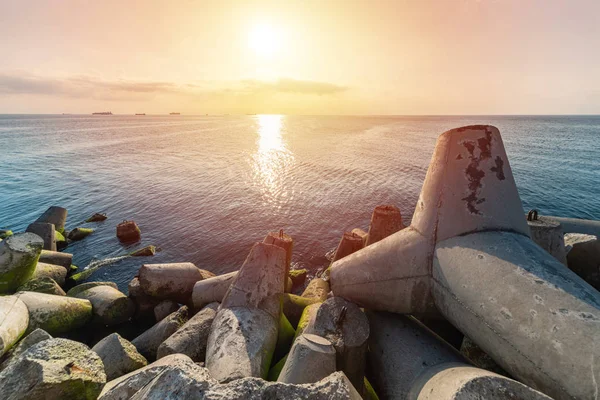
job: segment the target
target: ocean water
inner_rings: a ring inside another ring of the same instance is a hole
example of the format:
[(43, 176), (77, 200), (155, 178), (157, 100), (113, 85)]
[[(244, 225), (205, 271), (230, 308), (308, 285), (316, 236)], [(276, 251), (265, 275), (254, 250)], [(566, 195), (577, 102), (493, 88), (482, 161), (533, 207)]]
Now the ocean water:
[[(254, 242), (261, 241), (268, 231), (283, 229), (294, 237), (294, 264), (315, 271), (329, 263), (325, 255), (336, 246), (343, 231), (358, 227), (367, 230), (372, 210), (378, 204), (396, 204), (409, 223), (438, 135), (449, 129), (470, 124), (493, 124), (500, 129), (525, 210), (536, 208), (543, 214), (600, 220), (600, 116), (346, 117), (281, 116), (277, 115), (234, 116), (66, 116), (0, 115), (0, 228), (22, 231), (50, 205), (59, 205), (69, 209), (68, 230), (78, 226), (95, 227), (96, 233), (69, 246), (75, 264), (83, 268), (96, 260), (117, 257), (143, 245), (153, 244), (163, 248), (154, 258), (127, 258), (103, 267), (90, 280), (113, 280), (124, 290), (143, 262), (190, 262), (219, 274), (239, 269)], [(124, 219), (135, 219), (142, 231), (142, 243), (123, 247), (115, 237), (115, 226)], [(97, 225), (81, 223), (94, 212), (106, 212), (110, 219)]]

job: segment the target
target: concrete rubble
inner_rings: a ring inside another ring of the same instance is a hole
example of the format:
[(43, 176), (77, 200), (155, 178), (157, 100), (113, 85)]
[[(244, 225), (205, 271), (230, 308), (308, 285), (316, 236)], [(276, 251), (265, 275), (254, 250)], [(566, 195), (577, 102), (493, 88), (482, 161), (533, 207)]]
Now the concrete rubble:
[[(410, 226), (405, 226), (400, 209), (390, 204), (374, 208), (368, 232), (347, 225), (330, 264), (311, 272), (292, 264), (294, 239), (279, 229), (258, 238), (239, 270), (217, 276), (189, 262), (140, 264), (127, 288), (112, 282), (89, 282), (92, 270), (74, 274), (73, 255), (56, 250), (93, 232), (87, 223), (110, 223), (105, 215), (96, 214), (82, 227), (66, 231), (67, 210), (53, 205), (24, 232), (0, 231), (0, 398), (5, 399), (353, 399), (417, 399), (421, 400), (468, 399), (591, 399), (598, 396), (600, 348), (600, 222), (524, 213), (499, 131), (495, 127), (479, 125), (452, 129), (439, 137)], [(141, 240), (140, 229), (132, 220), (119, 224), (116, 232), (123, 244)], [(135, 253), (126, 247), (125, 256), (153, 256), (158, 249), (148, 245)]]

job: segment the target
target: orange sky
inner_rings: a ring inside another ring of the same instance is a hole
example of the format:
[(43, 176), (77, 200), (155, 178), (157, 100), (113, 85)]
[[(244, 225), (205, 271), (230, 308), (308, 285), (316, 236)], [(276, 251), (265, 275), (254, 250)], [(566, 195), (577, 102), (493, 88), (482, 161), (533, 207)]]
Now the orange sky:
[(186, 113), (401, 114), (600, 114), (600, 0), (418, 0), (374, 1), (343, 0), (229, 1), (54, 1), (0, 0), (0, 113), (88, 113), (94, 111), (165, 113), (173, 110)]

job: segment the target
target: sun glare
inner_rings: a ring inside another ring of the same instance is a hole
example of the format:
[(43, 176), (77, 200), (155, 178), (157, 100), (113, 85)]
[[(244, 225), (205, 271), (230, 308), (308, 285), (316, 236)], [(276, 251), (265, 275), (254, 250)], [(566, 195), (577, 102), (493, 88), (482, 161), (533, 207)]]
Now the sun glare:
[(264, 24), (260, 24), (253, 27), (248, 36), (248, 41), (249, 47), (253, 50), (256, 55), (264, 57), (269, 57), (274, 55), (280, 47), (280, 38), (279, 33), (271, 26)]

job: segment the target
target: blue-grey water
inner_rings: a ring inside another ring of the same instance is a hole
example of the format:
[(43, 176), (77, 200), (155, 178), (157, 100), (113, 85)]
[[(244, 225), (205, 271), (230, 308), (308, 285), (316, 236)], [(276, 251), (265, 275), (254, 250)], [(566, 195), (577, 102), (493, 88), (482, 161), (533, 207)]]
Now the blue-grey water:
[[(124, 290), (143, 262), (190, 262), (219, 274), (240, 268), (253, 243), (261, 240), (269, 230), (283, 229), (294, 237), (294, 263), (315, 270), (327, 264), (326, 253), (336, 246), (343, 231), (358, 227), (367, 230), (372, 210), (377, 204), (396, 204), (409, 222), (438, 135), (446, 130), (469, 124), (493, 124), (500, 129), (525, 209), (535, 208), (544, 214), (600, 220), (600, 116), (381, 117), (239, 116), (58, 116), (0, 115), (0, 228), (22, 231), (50, 205), (59, 205), (69, 209), (68, 227), (89, 226), (97, 231), (83, 241), (69, 245), (75, 264), (84, 267), (94, 260), (118, 256), (146, 244), (155, 244), (164, 250), (153, 258), (128, 258), (102, 268), (93, 275), (91, 280), (114, 280)], [(125, 219), (134, 219), (142, 229), (142, 244), (125, 248), (115, 237), (115, 225)], [(103, 223), (85, 224), (81, 222), (95, 212), (106, 212), (110, 218)]]

